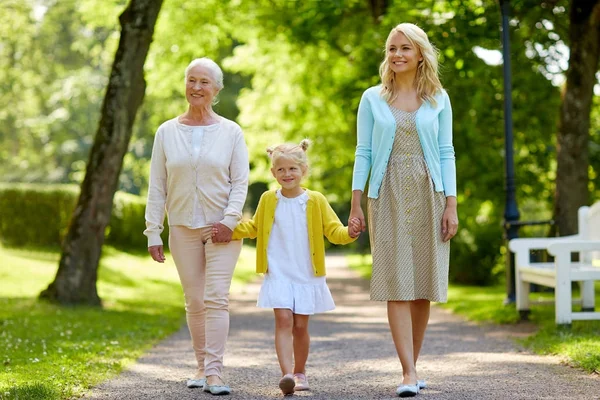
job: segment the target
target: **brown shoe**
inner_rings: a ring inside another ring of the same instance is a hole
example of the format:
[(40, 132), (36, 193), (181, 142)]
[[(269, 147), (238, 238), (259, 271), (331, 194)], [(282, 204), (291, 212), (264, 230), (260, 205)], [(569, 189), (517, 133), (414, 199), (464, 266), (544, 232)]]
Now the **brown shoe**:
[(279, 382), (279, 387), (284, 395), (286, 396), (293, 395), (294, 391), (295, 384), (296, 384), (292, 375), (291, 374), (287, 374), (283, 376)]

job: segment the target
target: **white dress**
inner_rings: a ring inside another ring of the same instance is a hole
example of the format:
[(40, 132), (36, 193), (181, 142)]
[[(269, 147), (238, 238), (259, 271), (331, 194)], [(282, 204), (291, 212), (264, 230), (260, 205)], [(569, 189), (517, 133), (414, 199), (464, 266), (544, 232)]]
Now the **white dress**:
[(294, 314), (309, 315), (334, 310), (335, 305), (326, 281), (326, 277), (316, 277), (313, 270), (309, 247), (306, 210), (308, 195), (304, 193), (294, 198), (285, 198), (278, 189), (276, 193), (278, 201), (267, 250), (268, 268), (258, 297), (257, 306), (261, 308), (281, 308), (290, 309)]

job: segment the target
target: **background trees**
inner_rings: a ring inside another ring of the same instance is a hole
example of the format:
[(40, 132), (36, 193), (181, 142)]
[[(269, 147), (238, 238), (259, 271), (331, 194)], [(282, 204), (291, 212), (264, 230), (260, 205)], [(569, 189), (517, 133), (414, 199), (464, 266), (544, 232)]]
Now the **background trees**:
[(594, 86), (597, 82), (596, 74), (599, 68), (600, 54), (600, 1), (572, 0), (569, 17), (569, 38), (571, 53), (568, 70), (566, 74), (567, 78), (560, 114), (557, 145), (557, 170), (554, 212), (558, 225), (558, 230), (561, 236), (577, 233), (577, 211), (579, 207), (589, 204), (589, 161), (590, 117)]
[[(311, 175), (306, 185), (325, 192), (342, 216), (348, 211), (352, 162), (355, 143), (355, 113), (362, 90), (377, 83), (383, 43), (391, 27), (402, 21), (412, 21), (423, 27), (440, 50), (444, 84), (453, 101), (461, 228), (453, 246), (451, 275), (455, 281), (483, 284), (492, 282), (502, 264), (502, 215), (504, 202), (502, 81), (498, 1), (491, 0), (397, 1), (341, 0), (321, 2), (292, 2), (284, 0), (207, 0), (200, 2), (165, 0), (145, 66), (147, 88), (145, 100), (139, 111), (119, 181), (120, 189), (145, 195), (152, 138), (159, 123), (184, 111), (183, 70), (192, 58), (206, 56), (213, 58), (225, 69), (225, 86), (217, 112), (242, 124), (251, 153), (253, 186), (248, 202), (250, 210), (256, 195), (273, 181), (268, 174), (265, 146), (285, 140), (313, 139), (315, 145), (310, 149)], [(0, 174), (2, 181), (81, 182), (100, 113), (101, 100), (119, 37), (117, 18), (126, 5), (124, 0), (94, 1), (10, 0), (0, 11), (0, 17), (12, 24), (0, 26), (0, 156)], [(568, 67), (572, 2), (565, 0), (525, 0), (512, 2), (511, 35), (516, 176), (521, 219), (546, 219), (551, 217), (557, 173), (556, 148), (565, 72)], [(580, 173), (576, 179), (594, 198), (598, 197), (600, 158), (600, 108), (597, 98), (591, 103), (590, 137), (579, 143), (589, 148), (588, 178)], [(599, 42), (582, 30), (577, 38)], [(580, 85), (591, 93), (594, 78)], [(565, 179), (562, 188), (570, 188), (571, 180)]]
[(70, 223), (68, 232), (63, 242), (61, 258), (55, 280), (41, 293), (41, 297), (64, 303), (81, 303), (100, 305), (100, 300), (96, 290), (97, 272), (106, 228), (111, 217), (114, 195), (118, 187), (119, 176), (124, 156), (127, 151), (133, 125), (137, 111), (143, 100), (146, 86), (143, 70), (146, 58), (153, 36), (154, 28), (163, 0), (131, 0), (119, 18), (122, 29), (118, 46), (101, 110), (100, 120), (88, 161), (85, 176), (81, 188), (78, 201)]

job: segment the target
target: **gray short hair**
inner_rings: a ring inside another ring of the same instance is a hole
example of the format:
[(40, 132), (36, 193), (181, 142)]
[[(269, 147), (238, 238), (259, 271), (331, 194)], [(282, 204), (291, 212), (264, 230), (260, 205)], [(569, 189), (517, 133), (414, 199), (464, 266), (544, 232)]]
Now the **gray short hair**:
[(223, 73), (221, 69), (216, 62), (209, 58), (204, 57), (195, 59), (186, 67), (185, 72), (185, 77), (186, 81), (191, 69), (197, 66), (203, 66), (209, 70), (218, 89), (219, 90), (223, 89), (224, 86), (223, 81)]

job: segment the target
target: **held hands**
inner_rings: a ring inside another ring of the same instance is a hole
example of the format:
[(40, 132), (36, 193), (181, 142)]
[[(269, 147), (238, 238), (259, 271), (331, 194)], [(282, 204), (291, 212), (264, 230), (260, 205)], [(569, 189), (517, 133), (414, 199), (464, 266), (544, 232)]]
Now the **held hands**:
[(450, 196), (446, 200), (446, 207), (442, 219), (442, 227), (443, 241), (445, 242), (449, 240), (456, 235), (458, 226), (457, 208), (456, 197)]
[(166, 259), (164, 255), (163, 245), (156, 245), (154, 246), (150, 246), (148, 247), (148, 251), (150, 254), (153, 260), (160, 263), (164, 263)]
[(233, 231), (226, 226), (220, 223), (212, 223), (212, 233), (211, 238), (213, 243), (229, 243), (232, 238)]
[(355, 218), (350, 218), (348, 224), (348, 233), (351, 238), (355, 238), (359, 236), (362, 230), (361, 228), (361, 224), (359, 219), (354, 217)]
[(366, 229), (366, 225), (364, 215), (361, 207), (359, 206), (355, 208), (351, 208), (350, 214), (348, 222), (348, 224), (349, 228), (351, 224), (353, 219), (359, 220), (358, 221), (358, 227), (361, 232), (364, 232)]

